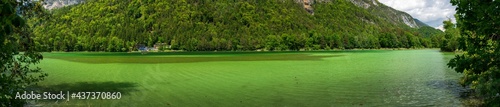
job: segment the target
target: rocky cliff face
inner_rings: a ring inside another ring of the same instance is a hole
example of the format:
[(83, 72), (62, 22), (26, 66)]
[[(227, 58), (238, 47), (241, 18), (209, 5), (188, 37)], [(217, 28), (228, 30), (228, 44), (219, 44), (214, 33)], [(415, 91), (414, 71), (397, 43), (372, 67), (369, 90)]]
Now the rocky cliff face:
[(66, 6), (71, 5), (82, 3), (85, 1), (83, 0), (45, 0), (44, 8), (49, 9), (49, 10), (62, 7)]
[(304, 7), (306, 11), (313, 15), (314, 15), (314, 11), (312, 7), (311, 8), (312, 0), (302, 0), (303, 7)]
[(359, 7), (360, 7), (364, 8), (376, 15), (393, 23), (394, 24), (399, 24), (401, 23), (413, 28), (418, 28), (422, 26), (418, 24), (417, 23), (414, 18), (410, 15), (406, 13), (392, 8), (385, 5), (381, 3), (376, 0), (350, 0), (352, 3)]
[(304, 9), (312, 15), (314, 15), (314, 10), (312, 6), (312, 4), (314, 4), (316, 2), (320, 3), (325, 2), (329, 2), (332, 0), (295, 0), (295, 2), (302, 4)]
[[(404, 24), (410, 27), (414, 28), (418, 28), (422, 26), (427, 26), (424, 24), (417, 24), (416, 19), (415, 19), (410, 15), (404, 12), (397, 10), (396, 10), (381, 3), (376, 0), (349, 0), (350, 2), (359, 7), (366, 9), (371, 12), (375, 15), (395, 24)], [(310, 14), (314, 15), (314, 8), (313, 4), (316, 3), (330, 2), (335, 0), (296, 0), (297, 3), (299, 3), (303, 4), (304, 9), (310, 13)]]

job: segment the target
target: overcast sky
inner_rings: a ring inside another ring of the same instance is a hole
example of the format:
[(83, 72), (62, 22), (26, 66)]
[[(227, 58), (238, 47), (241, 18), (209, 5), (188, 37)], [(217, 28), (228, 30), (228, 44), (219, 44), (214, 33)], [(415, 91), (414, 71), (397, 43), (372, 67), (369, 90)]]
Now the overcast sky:
[(435, 28), (442, 27), (442, 22), (447, 19), (450, 18), (455, 22), (454, 13), (455, 15), (455, 6), (451, 5), (450, 0), (379, 0), (379, 2), (398, 10), (403, 11), (409, 14), (415, 18)]

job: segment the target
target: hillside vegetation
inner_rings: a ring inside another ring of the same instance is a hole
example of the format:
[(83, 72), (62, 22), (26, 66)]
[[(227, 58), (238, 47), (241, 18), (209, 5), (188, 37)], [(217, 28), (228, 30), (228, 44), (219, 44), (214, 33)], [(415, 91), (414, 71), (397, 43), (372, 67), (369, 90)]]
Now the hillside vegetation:
[(45, 51), (108, 51), (112, 52), (136, 50), (138, 43), (151, 47), (156, 44), (162, 44), (165, 49), (196, 51), (229, 50), (302, 50), (370, 48), (410, 48), (439, 47), (443, 36), (442, 32), (429, 27), (412, 28), (404, 24), (391, 22), (377, 13), (358, 6), (347, 0), (338, 0), (327, 2), (318, 2), (313, 4), (314, 10), (314, 15), (310, 14), (303, 8), (303, 4), (297, 3), (292, 0), (270, 0), (266, 1), (252, 0), (229, 1), (225, 0), (132, 0), (128, 1), (118, 0), (88, 0), (81, 4), (50, 10), (50, 16), (46, 18), (36, 18), (28, 21), (34, 28), (36, 48)]

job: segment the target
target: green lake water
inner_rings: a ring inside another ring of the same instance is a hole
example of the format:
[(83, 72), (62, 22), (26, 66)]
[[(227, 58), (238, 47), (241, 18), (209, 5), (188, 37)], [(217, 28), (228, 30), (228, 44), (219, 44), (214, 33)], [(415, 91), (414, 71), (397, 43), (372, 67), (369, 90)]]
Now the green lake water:
[(461, 75), (446, 67), (446, 63), (453, 57), (453, 53), (443, 53), (438, 50), (379, 50), (357, 51), (301, 52), (202, 52), (180, 53), (150, 53), (143, 55), (139, 53), (44, 53), (44, 59), (39, 66), (49, 75), (36, 89), (53, 92), (66, 91), (75, 92), (79, 91), (122, 92), (122, 98), (118, 100), (72, 100), (66, 101), (46, 100), (36, 101), (36, 105), (69, 106), (208, 106), (225, 107), (254, 106), (304, 106), (311, 107), (334, 106), (463, 106), (459, 94), (465, 90), (456, 83)]

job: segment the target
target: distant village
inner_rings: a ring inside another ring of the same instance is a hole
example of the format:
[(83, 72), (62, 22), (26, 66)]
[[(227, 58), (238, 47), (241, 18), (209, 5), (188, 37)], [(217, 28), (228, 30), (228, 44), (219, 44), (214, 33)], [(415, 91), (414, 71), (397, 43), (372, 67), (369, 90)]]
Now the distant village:
[(137, 44), (136, 47), (137, 51), (144, 53), (147, 52), (159, 52), (169, 49), (171, 49), (171, 45), (167, 45), (166, 43), (156, 43), (158, 44), (154, 44), (153, 47), (149, 47), (144, 44)]

